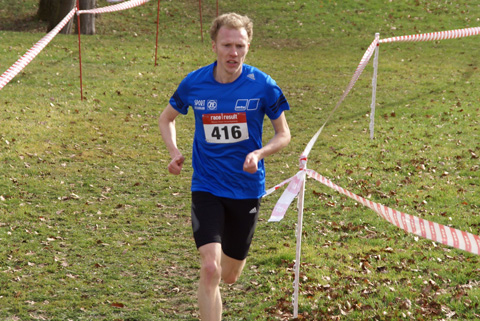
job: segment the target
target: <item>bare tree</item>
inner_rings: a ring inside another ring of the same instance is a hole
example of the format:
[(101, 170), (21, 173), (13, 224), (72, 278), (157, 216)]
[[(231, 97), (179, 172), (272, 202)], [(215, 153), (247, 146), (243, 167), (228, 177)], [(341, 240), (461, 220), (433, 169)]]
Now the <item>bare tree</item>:
[[(37, 17), (41, 20), (48, 22), (47, 32), (53, 29), (76, 5), (76, 0), (39, 0), (39, 7), (37, 13)], [(82, 14), (80, 17), (81, 33), (84, 34), (95, 34), (95, 14)], [(79, 6), (81, 10), (92, 9), (96, 7), (96, 0), (79, 0)], [(72, 33), (73, 21), (77, 19), (75, 18), (68, 22), (66, 26), (59, 33), (68, 34)]]
[(37, 13), (37, 18), (42, 21), (49, 21), (52, 15), (52, 13), (56, 11), (56, 6), (57, 2), (53, 0), (40, 0), (39, 5), (39, 7)]
[[(81, 15), (80, 16), (80, 26), (81, 34), (91, 35), (95, 34), (96, 30), (95, 29), (95, 14), (83, 14)], [(81, 10), (94, 9), (96, 6), (96, 0), (79, 0), (79, 6)]]

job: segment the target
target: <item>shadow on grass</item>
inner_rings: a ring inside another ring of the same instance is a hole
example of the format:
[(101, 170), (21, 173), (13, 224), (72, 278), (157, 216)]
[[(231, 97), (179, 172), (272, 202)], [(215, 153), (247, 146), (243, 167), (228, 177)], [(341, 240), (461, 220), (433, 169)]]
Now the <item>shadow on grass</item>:
[(14, 15), (7, 17), (3, 17), (0, 21), (0, 30), (5, 31), (30, 32), (35, 33), (39, 33), (46, 32), (48, 23), (44, 21), (39, 20), (35, 15), (27, 16), (23, 16), (19, 17)]

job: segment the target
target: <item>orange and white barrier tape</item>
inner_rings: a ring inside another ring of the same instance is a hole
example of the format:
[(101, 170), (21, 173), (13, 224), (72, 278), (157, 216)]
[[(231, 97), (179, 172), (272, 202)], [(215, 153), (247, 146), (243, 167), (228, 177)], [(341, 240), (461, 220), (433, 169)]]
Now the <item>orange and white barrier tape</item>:
[(0, 76), (0, 90), (18, 74), (22, 70), (45, 48), (48, 44), (65, 26), (73, 17), (75, 14), (76, 9), (75, 8), (70, 11), (60, 23), (46, 35), (41, 39), (29, 50), (18, 60), (6, 71)]
[(0, 90), (7, 84), (21, 71), (33, 60), (64, 27), (72, 19), (75, 14), (90, 13), (102, 13), (118, 11), (132, 8), (144, 4), (150, 0), (132, 0), (126, 2), (101, 8), (89, 10), (78, 10), (74, 8), (68, 13), (60, 23), (45, 36), (41, 39), (6, 71), (0, 76)]
[(300, 171), (294, 176), (273, 187), (266, 192), (265, 196), (269, 195), (282, 186), (288, 183), (288, 186), (277, 202), (272, 212), (269, 222), (276, 222), (282, 220), (294, 198), (299, 195), (295, 271), (294, 291), (292, 301), (294, 308), (294, 318), (298, 317), (298, 303), (300, 255), (302, 223), (303, 215), (303, 198), (306, 175), (314, 178), (328, 186), (356, 200), (372, 209), (389, 222), (406, 231), (440, 243), (480, 255), (480, 240), (479, 236), (415, 217), (389, 208), (385, 206), (369, 201), (339, 187), (312, 170), (306, 169), (306, 161), (309, 154), (320, 134), (332, 116), (351, 90), (362, 73), (379, 44), (398, 41), (421, 41), (449, 39), (476, 35), (480, 33), (480, 28), (470, 28), (458, 30), (411, 36), (397, 37), (380, 40), (377, 35), (363, 56), (354, 74), (342, 96), (324, 123), (311, 139), (307, 145), (300, 159)]
[(301, 154), (307, 157), (312, 148), (321, 132), (332, 116), (344, 100), (354, 86), (357, 81), (364, 70), (370, 59), (375, 51), (376, 45), (377, 47), (379, 43), (378, 39), (374, 39), (374, 40), (369, 46), (357, 67), (350, 81), (343, 94), (335, 106), (333, 110), (332, 110), (324, 123), (312, 138), (308, 144), (303, 154)]
[(424, 238), (475, 254), (480, 256), (480, 237), (471, 233), (462, 231), (420, 218), (392, 209), (388, 207), (371, 201), (361, 197), (335, 184), (326, 178), (312, 170), (307, 169), (307, 175), (312, 178), (333, 189), (353, 199), (375, 211), (380, 216), (392, 224), (406, 231), (406, 232), (415, 234)]
[(369, 61), (375, 51), (375, 48), (381, 43), (388, 43), (398, 41), (425, 41), (451, 39), (476, 35), (480, 34), (480, 27), (457, 30), (390, 38), (380, 40), (376, 38), (367, 49), (345, 91), (325, 122), (310, 140), (301, 156), (300, 165), (300, 171), (294, 176), (268, 190), (265, 196), (270, 194), (282, 186), (288, 183), (288, 186), (277, 202), (272, 212), (269, 222), (276, 222), (282, 220), (288, 208), (294, 199), (298, 194), (307, 175), (336, 190), (354, 199), (376, 211), (379, 215), (391, 223), (406, 231), (440, 243), (480, 255), (480, 237), (472, 234), (448, 227), (397, 211), (376, 203), (369, 201), (338, 186), (312, 170), (306, 168), (306, 160), (319, 135), (333, 114), (343, 101), (356, 83)]
[(282, 220), (289, 206), (293, 200), (298, 194), (302, 186), (302, 182), (305, 180), (307, 157), (302, 155), (300, 158), (300, 171), (294, 176), (288, 179), (268, 190), (264, 197), (272, 193), (279, 188), (288, 183), (289, 183), (287, 187), (276, 204), (272, 212), (269, 222), (277, 222)]
[(480, 27), (473, 27), (475, 28), (470, 28), (439, 32), (405, 36), (396, 37), (384, 39), (374, 39), (367, 49), (360, 61), (351, 79), (344, 92), (332, 111), (329, 115), (324, 123), (312, 138), (303, 154), (307, 157), (316, 140), (331, 117), (341, 104), (354, 86), (374, 53), (377, 46), (382, 43), (388, 43), (400, 41), (406, 42), (409, 41), (428, 41), (450, 39), (472, 36), (480, 34)]
[(293, 177), (283, 182), (285, 184), (288, 180), (289, 184), (273, 209), (269, 222), (277, 222), (283, 219), (289, 206), (300, 191), (303, 182), (306, 178), (306, 175), (335, 190), (357, 201), (363, 205), (373, 210), (387, 221), (409, 233), (415, 234), (424, 238), (475, 254), (480, 256), (480, 237), (471, 233), (466, 232), (410, 215), (371, 201), (361, 197), (335, 184), (323, 176), (310, 169), (303, 168)]
[(291, 181), (295, 176), (291, 177), (282, 182), (267, 190), (263, 197), (265, 197), (271, 194), (276, 191), (276, 190), (280, 188)]
[(307, 145), (300, 159), (300, 166), (301, 170), (294, 176), (273, 187), (266, 191), (264, 197), (272, 193), (279, 188), (288, 183), (289, 183), (287, 187), (274, 208), (271, 216), (268, 222), (277, 222), (283, 219), (287, 209), (300, 190), (302, 181), (305, 179), (305, 168), (308, 155), (313, 147), (318, 137), (333, 114), (343, 101), (351, 90), (365, 68), (374, 52), (375, 48), (378, 44), (378, 39), (375, 39), (371, 44), (362, 58), (351, 80), (340, 99), (321, 127), (312, 138)]
[(474, 27), (472, 28), (460, 29), (448, 31), (437, 32), (403, 36), (388, 38), (380, 40), (380, 43), (405, 42), (409, 42), (432, 41), (439, 40), (452, 39), (471, 36), (478, 35), (480, 34), (480, 27)]
[(105, 13), (119, 11), (128, 9), (145, 4), (147, 2), (151, 0), (132, 0), (109, 6), (100, 8), (85, 10), (81, 10), (77, 11), (77, 14), (92, 14)]
[(301, 170), (294, 176), (290, 179), (287, 187), (277, 202), (268, 221), (269, 222), (277, 222), (283, 219), (288, 208), (294, 199), (298, 194), (302, 185), (302, 183), (305, 179), (305, 174), (306, 174), (305, 170)]

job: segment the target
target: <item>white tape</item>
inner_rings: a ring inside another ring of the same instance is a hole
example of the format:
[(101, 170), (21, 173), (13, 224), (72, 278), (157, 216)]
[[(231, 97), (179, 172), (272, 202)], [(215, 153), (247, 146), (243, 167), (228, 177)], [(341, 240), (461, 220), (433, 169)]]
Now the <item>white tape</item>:
[(471, 36), (478, 35), (480, 34), (480, 27), (476, 27), (472, 28), (461, 29), (446, 31), (420, 34), (416, 35), (411, 35), (388, 38), (380, 40), (380, 43), (405, 42), (433, 41), (438, 40), (452, 39)]
[(74, 16), (76, 9), (74, 8), (69, 12), (59, 24), (46, 35), (42, 38), (30, 49), (18, 60), (5, 72), (0, 76), (0, 90), (31, 62), (48, 44), (65, 26), (70, 20)]
[(278, 201), (273, 210), (269, 222), (277, 222), (282, 220), (288, 208), (301, 189), (302, 183), (305, 179), (305, 171), (301, 170), (292, 178), (287, 187)]
[(312, 170), (307, 169), (307, 175), (312, 178), (333, 189), (351, 198), (375, 211), (380, 216), (392, 224), (406, 231), (406, 232), (415, 234), (424, 238), (475, 254), (480, 256), (480, 237), (476, 235), (426, 220), (395, 210), (383, 205), (370, 201), (344, 189)]
[(118, 4), (100, 8), (85, 10), (81, 10), (77, 11), (77, 14), (89, 14), (106, 13), (111, 12), (120, 11), (132, 8), (138, 6), (142, 5), (149, 1), (150, 0), (130, 0), (132, 1), (123, 2)]

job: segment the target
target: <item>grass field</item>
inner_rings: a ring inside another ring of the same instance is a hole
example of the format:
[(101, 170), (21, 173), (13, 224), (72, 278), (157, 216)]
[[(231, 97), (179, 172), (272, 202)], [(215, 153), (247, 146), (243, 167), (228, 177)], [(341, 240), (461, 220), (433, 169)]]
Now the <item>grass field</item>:
[[(201, 42), (197, 0), (161, 1), (158, 66), (154, 66), (157, 4), (154, 0), (139, 8), (97, 16), (97, 36), (82, 36), (84, 100), (80, 100), (77, 36), (59, 35), (18, 75), (0, 93), (0, 320), (196, 320), (196, 290), (199, 264), (190, 229), (190, 161), (193, 124), (192, 113), (177, 120), (179, 146), (188, 158), (182, 176), (170, 176), (165, 168), (170, 160), (157, 128), (157, 118), (180, 81), (189, 72), (214, 60), (206, 30)], [(308, 166), (354, 193), (412, 215), (480, 235), (479, 164), (480, 79), (478, 49), (479, 37), (433, 42), (381, 44), (380, 49), (374, 141), (368, 137), (372, 67), (371, 62), (347, 98), (332, 117), (310, 154)], [(407, 234), (379, 217), (372, 211), (309, 178), (306, 184), (299, 311), (299, 320), (480, 320), (480, 262), (478, 256)], [(293, 136), (287, 149), (266, 160), (268, 188), (298, 172), (298, 157), (336, 104), (376, 32), (381, 38), (480, 26), (480, 4), (465, 0), (277, 1), (220, 0), (220, 12), (237, 11), (251, 16), (255, 22), (254, 37), (247, 62), (269, 73), (282, 88), (293, 109), (286, 114)], [(266, 223), (281, 190), (263, 200), (261, 217), (243, 276), (234, 286), (222, 286), (225, 320), (291, 320), (297, 214), (293, 205), (281, 223)], [(6, 70), (44, 35), (45, 24), (34, 19), (38, 0), (0, 0), (0, 74)], [(215, 0), (203, 1), (204, 31), (215, 14)], [(272, 136), (270, 126), (266, 126), (265, 140)]]

